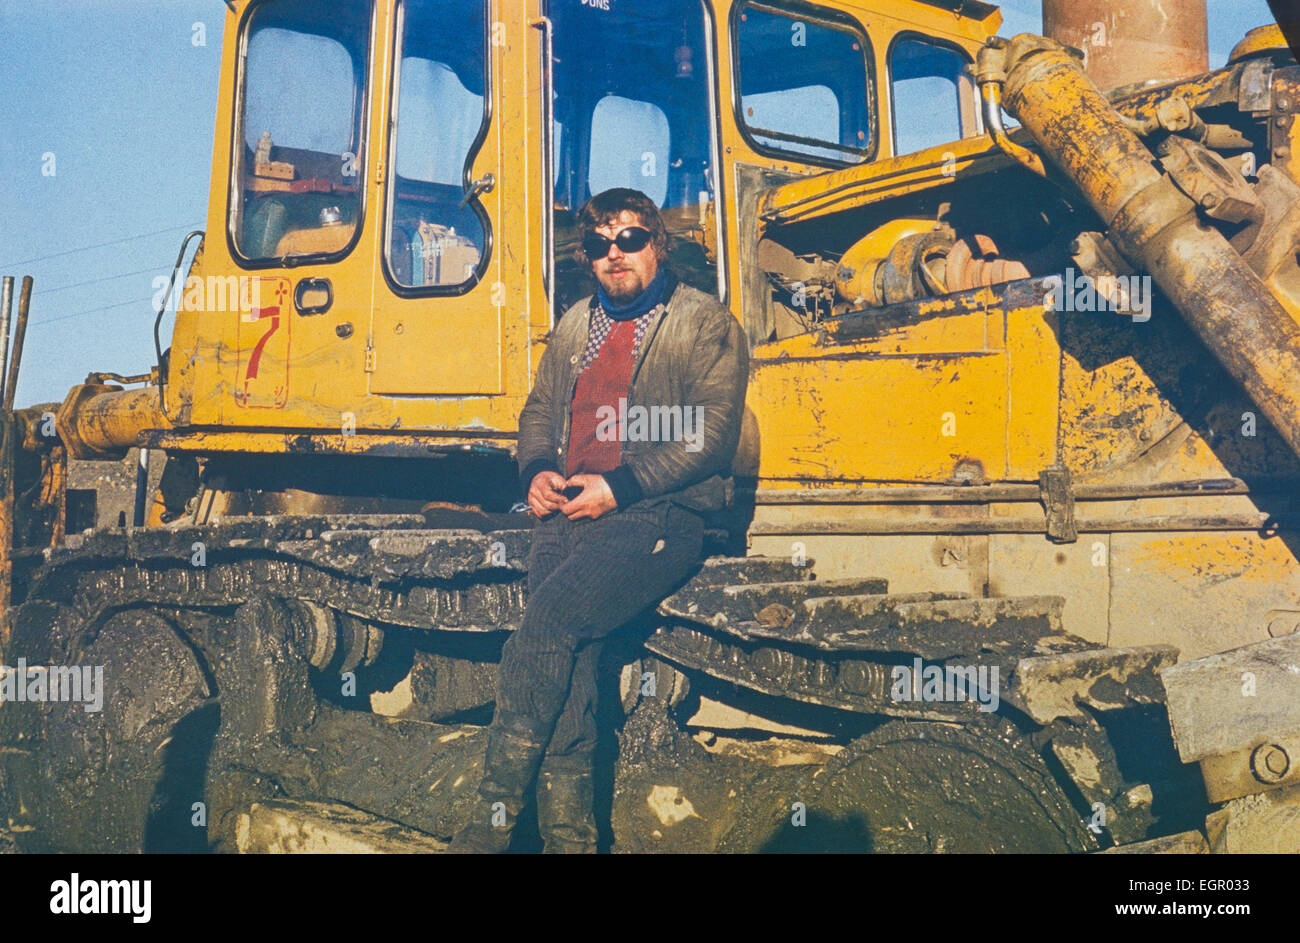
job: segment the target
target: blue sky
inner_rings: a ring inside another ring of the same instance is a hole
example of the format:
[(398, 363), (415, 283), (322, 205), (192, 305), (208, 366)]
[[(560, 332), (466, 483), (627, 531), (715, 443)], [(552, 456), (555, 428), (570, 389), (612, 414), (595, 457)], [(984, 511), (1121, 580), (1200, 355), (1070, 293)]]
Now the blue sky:
[[(90, 371), (145, 372), (152, 362), (153, 278), (169, 273), (183, 235), (205, 222), (224, 8), (223, 0), (0, 0), (0, 238), (0, 274), (35, 276), (36, 282), (17, 404), (59, 400)], [(1265, 0), (1210, 0), (1211, 66), (1220, 66), (1245, 29), (1271, 21)], [(1040, 0), (1012, 0), (1004, 4), (1004, 35), (1040, 30)]]

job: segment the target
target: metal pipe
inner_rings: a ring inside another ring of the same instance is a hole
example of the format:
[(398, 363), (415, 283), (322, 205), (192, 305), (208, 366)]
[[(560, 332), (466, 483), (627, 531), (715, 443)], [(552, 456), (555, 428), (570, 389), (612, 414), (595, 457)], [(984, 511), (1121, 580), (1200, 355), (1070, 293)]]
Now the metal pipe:
[[(168, 380), (163, 361), (160, 333), (160, 326), (168, 307), (179, 271), (190, 242), (196, 236), (203, 238), (205, 233), (201, 230), (195, 230), (186, 235), (182, 242), (169, 282), (159, 309), (156, 314), (153, 330), (153, 334), (158, 372), (158, 394), (160, 411), (165, 415), (166, 411), (165, 396), (165, 388)], [(197, 253), (202, 253), (203, 245), (201, 240)]]
[(1012, 141), (1005, 130), (1002, 119), (1001, 82), (993, 78), (980, 80), (981, 97), (983, 101), (985, 125), (993, 139), (1003, 153), (1038, 175), (1047, 177), (1046, 171), (1041, 158), (1029, 150)]
[(33, 281), (32, 276), (24, 276), (21, 288), (17, 321), (14, 333), (11, 357), (8, 367), (7, 379), (4, 385), (3, 400), (3, 407), (7, 414), (13, 410), (18, 377), (28, 320)]
[(1043, 0), (1043, 34), (1065, 45), (1077, 48), (1085, 53), (1087, 75), (1104, 91), (1149, 80), (1172, 81), (1200, 75), (1210, 71), (1206, 0)]
[(4, 377), (7, 365), (10, 341), (12, 308), (12, 300), (14, 280), (13, 276), (4, 276), (3, 281), (2, 297), (0, 301), (0, 341), (3, 346), (0, 352), (0, 404), (4, 401)]
[(128, 449), (137, 445), (139, 434), (145, 430), (170, 429), (171, 424), (160, 409), (156, 393), (149, 387), (132, 390), (118, 390), (102, 386), (82, 385), (73, 388), (58, 409), (57, 424), (60, 439), (68, 448), (70, 457), (85, 460), (116, 458), (120, 460)]
[(5, 664), (12, 631), (12, 581), (15, 534), (14, 523), (14, 487), (16, 426), (10, 413), (0, 413), (0, 664)]
[[(737, 489), (737, 499), (765, 506), (814, 505), (981, 504), (999, 503), (1040, 502), (1042, 493), (1039, 484), (1000, 484), (963, 486), (933, 485), (852, 489)], [(1230, 478), (1144, 483), (1075, 484), (1071, 491), (1076, 501), (1122, 501), (1152, 498), (1289, 495), (1295, 492), (1294, 483), (1282, 481), (1270, 489), (1249, 487), (1242, 479)]]
[(149, 449), (141, 447), (138, 451), (138, 461), (136, 475), (133, 515), (133, 526), (138, 528), (144, 526), (148, 493), (149, 465)]
[[(846, 520), (798, 519), (783, 521), (754, 521), (747, 530), (751, 536), (846, 535), (873, 536), (1024, 534), (1042, 536), (1047, 528), (1042, 515), (998, 518), (938, 518)], [(1238, 513), (1219, 515), (1128, 515), (1121, 517), (1075, 517), (1078, 534), (1198, 532), (1202, 531), (1259, 533), (1279, 530), (1294, 532), (1300, 528), (1300, 515), (1273, 516), (1262, 513)]]
[(992, 41), (980, 51), (982, 70), (1006, 72), (1005, 104), (1037, 142), (1041, 150), (1072, 181), (1107, 226), (1109, 238), (1136, 269), (1148, 271), (1185, 320), (1225, 368), (1238, 381), (1298, 456), (1300, 443), (1300, 327), (1219, 231), (1199, 222), (1195, 204), (1162, 173), (1154, 156), (1126, 125), (1068, 52), (1055, 41), (1025, 34), (1009, 42)]

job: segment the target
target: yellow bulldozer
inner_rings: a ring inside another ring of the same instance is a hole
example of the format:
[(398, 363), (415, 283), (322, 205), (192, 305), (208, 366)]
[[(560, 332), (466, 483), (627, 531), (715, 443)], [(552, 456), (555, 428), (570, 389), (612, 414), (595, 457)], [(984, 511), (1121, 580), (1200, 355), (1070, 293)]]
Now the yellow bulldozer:
[[(624, 631), (607, 667), (602, 843), (616, 851), (1055, 851), (1300, 848), (1300, 540), (1293, 503), (1300, 477), (1300, 68), (1288, 46), (1300, 33), (1288, 20), (1246, 34), (1223, 69), (1209, 70), (1204, 3), (1044, 0), (1044, 36), (999, 37), (999, 9), (972, 0), (229, 0), (205, 229), (186, 238), (154, 326), (158, 362), (139, 375), (93, 374), (62, 401), (11, 411), (5, 423), (0, 724), (0, 809), (22, 850), (435, 850), (465, 822), (477, 787), (500, 647), (524, 611), (529, 518), (520, 512), (513, 451), (519, 414), (554, 320), (595, 286), (576, 256), (578, 208), (613, 185), (641, 190), (663, 209), (676, 274), (730, 306), (750, 339), (751, 376), (732, 507), (710, 523), (708, 559), (684, 587)], [(156, 490), (141, 474), (134, 522), (95, 528), (92, 497), (68, 488), (70, 462), (121, 460), (133, 447), (166, 463)]]

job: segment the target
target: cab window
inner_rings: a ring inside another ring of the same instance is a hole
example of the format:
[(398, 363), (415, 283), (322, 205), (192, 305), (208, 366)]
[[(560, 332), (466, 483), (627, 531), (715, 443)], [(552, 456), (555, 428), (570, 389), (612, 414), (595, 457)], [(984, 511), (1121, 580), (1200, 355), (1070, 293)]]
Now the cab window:
[(239, 132), (236, 137), (236, 192), (232, 201), (231, 234), (238, 256), (252, 263), (301, 256), (340, 257), (352, 243), (359, 223), (364, 163), (362, 149), (371, 20), (371, 5), (329, 0), (306, 5), (290, 0), (268, 0), (255, 6), (246, 25)]
[(716, 196), (714, 157), (716, 149), (715, 110), (713, 105), (711, 23), (702, 0), (660, 0), (634, 3), (623, 0), (547, 0), (544, 11), (554, 25), (553, 62), (553, 130), (555, 186), (548, 208), (554, 218), (557, 313), (596, 288), (587, 264), (574, 256), (580, 239), (575, 216), (592, 194), (621, 186), (641, 191), (660, 208), (669, 236), (672, 267), (683, 281), (711, 294), (720, 292), (714, 244), (708, 244), (703, 223)]
[(399, 6), (398, 29), (401, 54), (395, 74), (393, 107), (396, 118), (390, 151), (394, 171), (389, 180), (389, 208), (385, 260), (391, 278), (403, 289), (461, 289), (474, 281), (487, 246), (488, 219), (476, 200), (466, 199), (469, 168), (484, 130), (486, 115), (484, 82), (486, 54), (484, 0), (408, 0)]
[(801, 162), (837, 165), (860, 162), (871, 156), (874, 146), (872, 101), (867, 39), (853, 24), (814, 17), (766, 4), (747, 2), (739, 5), (732, 20), (739, 94), (739, 123), (752, 145), (762, 153), (793, 157)]
[(907, 154), (940, 144), (953, 142), (979, 133), (975, 120), (975, 95), (973, 79), (965, 72), (969, 60), (956, 48), (911, 37), (896, 41), (889, 56), (895, 154)]

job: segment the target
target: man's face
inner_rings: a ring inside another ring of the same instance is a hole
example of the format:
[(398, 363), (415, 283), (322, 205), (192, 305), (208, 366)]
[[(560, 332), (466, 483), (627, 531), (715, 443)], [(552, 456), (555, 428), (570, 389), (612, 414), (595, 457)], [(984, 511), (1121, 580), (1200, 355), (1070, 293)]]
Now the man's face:
[[(592, 262), (593, 273), (611, 299), (616, 302), (627, 302), (638, 296), (657, 275), (658, 264), (653, 240), (640, 251), (633, 253), (623, 253), (616, 244), (609, 247), (606, 257)], [(616, 221), (596, 228), (595, 232), (612, 240), (623, 230), (630, 227), (647, 228), (641, 220), (640, 215), (628, 210), (622, 210)]]

